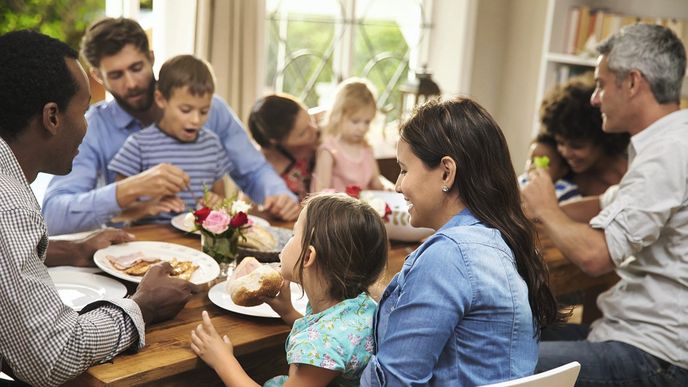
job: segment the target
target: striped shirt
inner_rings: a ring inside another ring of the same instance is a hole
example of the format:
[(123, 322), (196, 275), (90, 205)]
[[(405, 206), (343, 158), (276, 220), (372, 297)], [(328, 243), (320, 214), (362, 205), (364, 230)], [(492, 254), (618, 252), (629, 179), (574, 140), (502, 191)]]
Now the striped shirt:
[(144, 345), (144, 324), (139, 307), (130, 299), (103, 301), (86, 306), (80, 314), (63, 304), (44, 264), (48, 243), (47, 230), (37, 202), (16, 158), (6, 143), (0, 138), (0, 294), (0, 369), (3, 362), (10, 366), (17, 378), (36, 386), (60, 385), (85, 371), (92, 364), (107, 361), (122, 351), (133, 346), (140, 348)]
[[(135, 175), (163, 163), (169, 163), (178, 167), (190, 176), (190, 189), (176, 195), (185, 202), (187, 208), (192, 209), (196, 207), (195, 201), (203, 197), (204, 184), (209, 189), (228, 172), (229, 161), (225, 150), (216, 134), (208, 130), (201, 129), (195, 142), (183, 142), (165, 133), (156, 125), (152, 125), (130, 136), (108, 166), (109, 170), (127, 177)], [(142, 219), (139, 223), (168, 223), (175, 214), (169, 212)]]

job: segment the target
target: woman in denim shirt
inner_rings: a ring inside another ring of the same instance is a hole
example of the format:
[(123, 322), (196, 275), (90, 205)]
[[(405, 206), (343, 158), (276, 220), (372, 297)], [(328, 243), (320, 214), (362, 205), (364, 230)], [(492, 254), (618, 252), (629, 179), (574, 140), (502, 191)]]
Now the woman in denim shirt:
[(505, 139), (497, 124), (482, 107), (467, 98), (444, 101), (433, 101), (424, 105), (401, 128), (397, 156), (401, 171), (395, 188), (408, 200), (412, 226), (432, 228), (438, 230), (407, 258), (401, 272), (396, 275), (383, 294), (375, 320), (376, 353), (363, 373), (362, 385), (367, 386), (474, 386), (512, 379), (532, 374), (538, 358), (537, 338), (540, 328), (561, 319), (555, 300), (548, 286), (546, 267), (534, 245), (534, 230), (521, 209), (520, 195)]

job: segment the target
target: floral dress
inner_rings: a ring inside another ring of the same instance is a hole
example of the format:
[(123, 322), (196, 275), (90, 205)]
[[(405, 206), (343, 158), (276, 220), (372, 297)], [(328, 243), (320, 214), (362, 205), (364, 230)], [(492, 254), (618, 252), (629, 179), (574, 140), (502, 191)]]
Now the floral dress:
[[(345, 300), (319, 313), (313, 314), (309, 303), (304, 317), (295, 321), (291, 332), (286, 342), (287, 363), (292, 364), (307, 364), (322, 368), (342, 372), (339, 376), (332, 381), (331, 386), (358, 386), (360, 382), (360, 376), (374, 351), (373, 333), (372, 322), (377, 305), (367, 294), (362, 293), (355, 298)], [(281, 386), (286, 380), (288, 376), (278, 376), (267, 381), (264, 386), (269, 387)]]

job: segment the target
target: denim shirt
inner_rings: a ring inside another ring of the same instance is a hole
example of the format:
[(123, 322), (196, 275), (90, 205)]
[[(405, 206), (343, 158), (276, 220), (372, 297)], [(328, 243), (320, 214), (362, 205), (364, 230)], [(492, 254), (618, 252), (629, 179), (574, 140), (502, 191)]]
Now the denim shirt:
[[(44, 200), (42, 211), (47, 223), (49, 234), (53, 235), (94, 229), (110, 222), (111, 218), (122, 211), (116, 199), (115, 173), (107, 169), (110, 162), (129, 136), (143, 129), (141, 123), (123, 109), (116, 100), (99, 102), (91, 106), (86, 114), (88, 129), (74, 161), (72, 171), (67, 175), (54, 177), (49, 184)], [(256, 203), (262, 203), (268, 195), (286, 194), (296, 199), (286, 186), (284, 182), (253, 144), (235, 114), (220, 97), (213, 96), (210, 113), (205, 127), (217, 134), (227, 153), (229, 160), (228, 170), (231, 177)]]
[(408, 256), (400, 272), (393, 279), (383, 294), (374, 320), (376, 352), (362, 375), (361, 386), (418, 386), (422, 385), (445, 386), (472, 386), (492, 383), (531, 375), (536, 364), (538, 351), (534, 321), (528, 300), (527, 286), (517, 271), (514, 257), (498, 231), (481, 223), (466, 209), (454, 217)]

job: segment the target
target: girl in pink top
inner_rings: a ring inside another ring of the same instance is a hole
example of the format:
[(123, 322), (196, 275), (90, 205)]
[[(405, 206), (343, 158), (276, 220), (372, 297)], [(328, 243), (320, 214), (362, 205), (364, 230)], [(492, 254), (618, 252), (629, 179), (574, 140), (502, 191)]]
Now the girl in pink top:
[(355, 185), (363, 189), (382, 190), (392, 184), (381, 176), (372, 148), (368, 143), (366, 137), (370, 124), (376, 113), (376, 101), (368, 81), (358, 78), (350, 78), (342, 83), (338, 88), (335, 98), (335, 102), (329, 115), (322, 142), (318, 149), (312, 184), (312, 191), (320, 191), (324, 189), (332, 189), (343, 193), (348, 185)]

